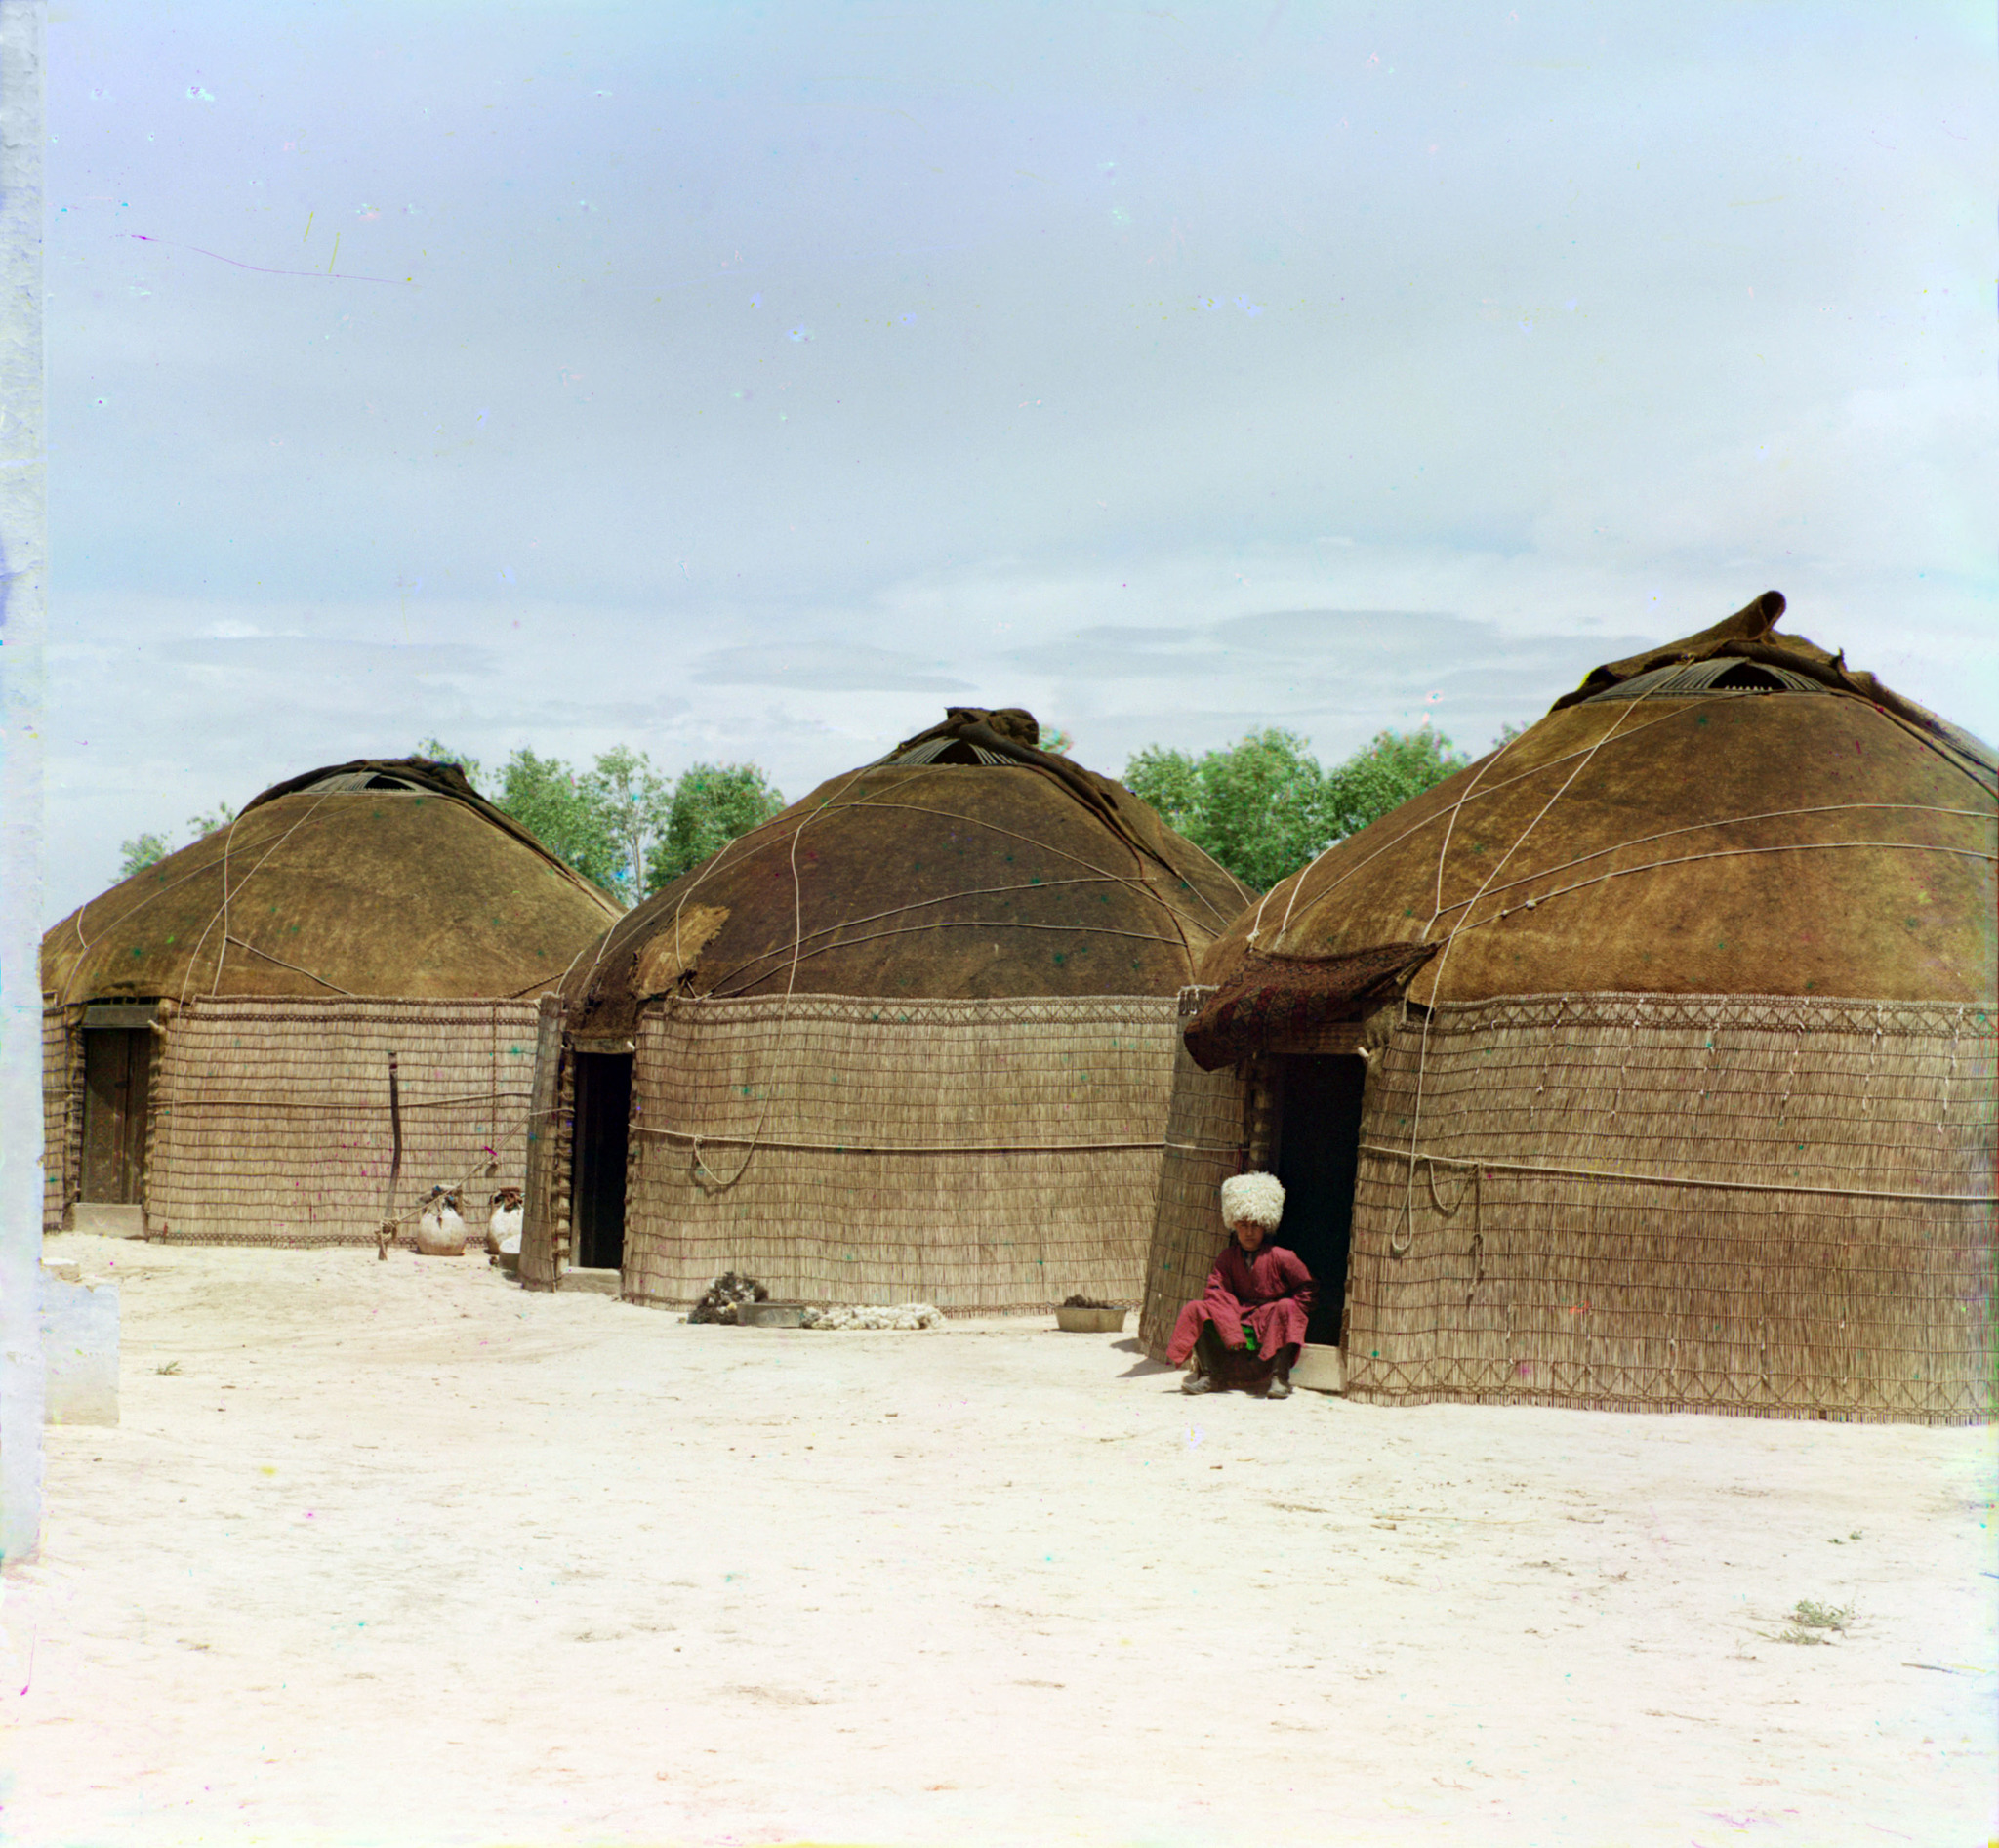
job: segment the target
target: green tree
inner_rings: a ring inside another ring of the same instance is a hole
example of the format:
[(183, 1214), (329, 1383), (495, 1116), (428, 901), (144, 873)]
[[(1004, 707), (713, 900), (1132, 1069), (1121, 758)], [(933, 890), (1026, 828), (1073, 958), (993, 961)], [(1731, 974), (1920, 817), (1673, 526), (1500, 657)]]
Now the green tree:
[(590, 780), (619, 843), (621, 857), (619, 892), (629, 905), (658, 887), (649, 875), (652, 857), (668, 834), (674, 792), (673, 786), (654, 771), (646, 754), (620, 745), (598, 757)]
[(1345, 838), (1467, 765), (1468, 760), (1456, 753), (1449, 738), (1428, 727), (1408, 732), (1380, 731), (1369, 744), (1327, 774), (1325, 783), (1325, 813), (1330, 842)]
[(1128, 760), (1122, 778), (1124, 785), (1151, 805), (1168, 827), (1193, 841), (1202, 825), (1200, 765), (1188, 753), (1175, 749), (1152, 745)]
[(1161, 814), (1163, 819), (1248, 884), (1264, 889), (1307, 862), (1325, 843), (1323, 772), (1300, 736), (1271, 727), (1197, 759), (1183, 752), (1155, 745), (1128, 761), (1122, 781)]
[(513, 753), (503, 766), (499, 791), (489, 800), (522, 825), (557, 857), (604, 890), (620, 897), (621, 847), (617, 817), (612, 813), (600, 783), (558, 760), (540, 757), (524, 746)]
[(697, 763), (683, 772), (674, 786), (663, 837), (654, 845), (646, 863), (648, 892), (657, 890), (714, 854), (728, 842), (768, 820), (784, 807), (784, 799), (755, 763), (725, 764)]
[(1310, 755), (1307, 741), (1286, 729), (1269, 728), (1196, 759), (1184, 752), (1154, 745), (1128, 760), (1123, 781), (1171, 826), (1251, 886), (1266, 889), (1309, 863), (1318, 853), (1465, 765), (1448, 738), (1427, 728), (1406, 733), (1382, 731), (1363, 750), (1328, 772)]
[(212, 814), (198, 814), (189, 818), (187, 823), (191, 840), (198, 841), (228, 826), (236, 818), (237, 810), (227, 802), (220, 802)]
[(121, 843), (120, 879), (127, 879), (165, 858), (171, 850), (165, 838), (162, 834), (147, 832)]
[(1265, 890), (1309, 861), (1326, 842), (1325, 780), (1319, 763), (1307, 754), (1306, 740), (1287, 730), (1270, 728), (1245, 738), (1229, 750), (1208, 753), (1201, 762), (1201, 815), (1208, 840), (1199, 843), (1251, 886)]

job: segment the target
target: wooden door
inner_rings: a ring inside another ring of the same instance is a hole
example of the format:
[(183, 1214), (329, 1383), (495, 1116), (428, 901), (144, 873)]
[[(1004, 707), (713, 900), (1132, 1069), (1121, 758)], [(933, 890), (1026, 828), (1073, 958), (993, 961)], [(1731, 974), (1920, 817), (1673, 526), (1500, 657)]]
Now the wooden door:
[(86, 1092), (80, 1199), (94, 1203), (143, 1205), (144, 1153), (153, 1034), (149, 1028), (84, 1028)]

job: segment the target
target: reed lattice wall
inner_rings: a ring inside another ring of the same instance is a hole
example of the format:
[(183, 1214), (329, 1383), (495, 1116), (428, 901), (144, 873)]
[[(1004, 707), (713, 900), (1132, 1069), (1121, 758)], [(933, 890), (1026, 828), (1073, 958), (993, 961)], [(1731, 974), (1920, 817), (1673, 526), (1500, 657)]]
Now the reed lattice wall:
[(82, 1009), (44, 1005), (42, 1017), (41, 1069), (44, 1164), (43, 1225), (44, 1235), (60, 1231), (80, 1183), (82, 1128), (80, 1034), (73, 1023), (80, 1022)]
[(1170, 998), (907, 1002), (814, 998), (679, 1003), (642, 1016), (635, 1052), (624, 1262), (626, 1297), (660, 1304), (689, 1304), (721, 1270), (749, 1270), (782, 1298), (882, 1304), (921, 1298), (959, 1314), (1042, 1311), (1074, 1293), (1135, 1302), (1154, 1206), (1178, 1030)]
[(388, 1054), (397, 1053), (404, 1151), (395, 1203), (405, 1240), (412, 1236), (416, 1204), (433, 1183), (465, 1184), (466, 1221), (477, 1234), (491, 1191), (522, 1183), (536, 1028), (535, 1003), (509, 1000), (292, 999), (218, 998), (191, 1002), (172, 1019), (154, 1081), (152, 1153), (146, 1200), (150, 1236), (184, 1242), (301, 1246), (373, 1242), (392, 1156), (388, 1085)]
[[(1802, 999), (1580, 995), (1449, 1005), (1399, 1027), (1368, 1071), (1346, 1300), (1346, 1390), (1377, 1403), (1449, 1399), (1928, 1421), (1981, 1419), (1991, 1406), (1990, 1272), (1994, 1248), (1994, 1008)], [(1171, 1255), (1188, 1274), (1210, 1261), (1222, 1239), (1211, 1202), (1205, 1230), (1162, 1216), (1154, 1272)], [(1149, 1347), (1162, 1349), (1173, 1307), (1163, 1299), (1145, 1320)]]
[[(1171, 1098), (1139, 1330), (1141, 1344), (1156, 1358), (1162, 1357), (1180, 1304), (1199, 1295), (1224, 1240), (1217, 1205), (1220, 1182), (1244, 1169), (1247, 1150), (1247, 1088), (1244, 1069), (1229, 1067), (1203, 1073), (1179, 1042), (1175, 1047)], [(1183, 990), (1178, 1026), (1183, 1026), (1209, 990)]]

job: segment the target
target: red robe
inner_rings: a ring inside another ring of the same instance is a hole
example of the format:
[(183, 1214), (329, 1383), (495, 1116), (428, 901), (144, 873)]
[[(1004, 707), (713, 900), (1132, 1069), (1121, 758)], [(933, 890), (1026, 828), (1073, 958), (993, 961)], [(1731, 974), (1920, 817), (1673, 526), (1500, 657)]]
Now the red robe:
[(1226, 1349), (1244, 1350), (1245, 1323), (1255, 1334), (1257, 1360), (1270, 1364), (1285, 1344), (1303, 1344), (1317, 1288), (1306, 1266), (1288, 1248), (1266, 1243), (1248, 1254), (1233, 1237), (1210, 1272), (1203, 1296), (1183, 1306), (1166, 1351), (1169, 1362), (1180, 1366), (1192, 1352), (1204, 1325), (1211, 1322)]

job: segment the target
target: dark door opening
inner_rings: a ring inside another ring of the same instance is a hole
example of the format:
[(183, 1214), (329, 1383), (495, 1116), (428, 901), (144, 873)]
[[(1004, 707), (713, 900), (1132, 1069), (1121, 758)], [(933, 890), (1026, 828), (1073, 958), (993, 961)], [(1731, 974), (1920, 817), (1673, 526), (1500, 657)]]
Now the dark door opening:
[(572, 1264), (585, 1268), (622, 1269), (632, 1055), (580, 1053), (576, 1055), (575, 1111), (572, 1143)]
[(1353, 1054), (1283, 1057), (1276, 1170), (1286, 1191), (1284, 1217), (1275, 1241), (1292, 1249), (1317, 1280), (1318, 1294), (1307, 1335), (1314, 1344), (1339, 1344), (1348, 1263), (1366, 1063)]
[(80, 1199), (94, 1203), (138, 1205), (143, 1202), (144, 1159), (153, 1035), (149, 1027), (83, 1029), (86, 1090)]

